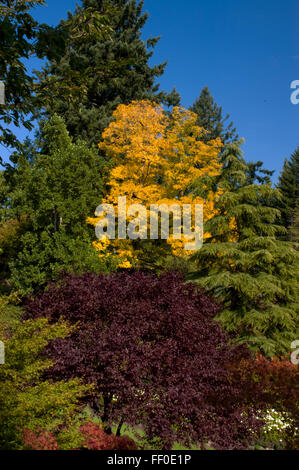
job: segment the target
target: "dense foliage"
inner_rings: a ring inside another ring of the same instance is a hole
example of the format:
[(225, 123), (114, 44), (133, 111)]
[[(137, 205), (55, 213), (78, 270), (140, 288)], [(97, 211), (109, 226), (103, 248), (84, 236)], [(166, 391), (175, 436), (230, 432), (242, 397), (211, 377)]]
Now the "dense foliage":
[(245, 374), (253, 380), (258, 381), (263, 389), (263, 399), (268, 405), (269, 409), (272, 409), (279, 413), (285, 418), (287, 423), (286, 430), (283, 437), (287, 449), (299, 449), (299, 366), (291, 363), (289, 357), (281, 358), (273, 358), (270, 361), (260, 354), (254, 361), (241, 361), (238, 368)]
[[(43, 0), (2, 0), (0, 6), (0, 79), (5, 85), (6, 104), (0, 103), (0, 145), (12, 150), (8, 163), (0, 159), (0, 278), (0, 449), (71, 450), (117, 450), (189, 448), (206, 449), (298, 449), (299, 411), (298, 367), (287, 357), (299, 337), (298, 266), (298, 149), (285, 161), (276, 190), (270, 181), (274, 171), (266, 170), (261, 161), (246, 163), (234, 125), (205, 86), (189, 111), (181, 107), (178, 92), (164, 93), (157, 82), (167, 64), (153, 65), (152, 56), (160, 38), (143, 39), (142, 33), (148, 19), (143, 0), (85, 0), (55, 27), (36, 21), (34, 7), (45, 5)], [(109, 210), (114, 211), (116, 239), (111, 237), (104, 218)], [(20, 142), (15, 127), (32, 130), (34, 125), (37, 134)], [(126, 210), (118, 205), (120, 196), (126, 199)], [(204, 211), (195, 217), (195, 206), (201, 204)], [(193, 208), (181, 217), (184, 204)], [(195, 235), (202, 249), (192, 243)]]
[[(148, 101), (138, 101), (126, 106), (121, 104), (113, 114), (114, 120), (105, 131), (99, 147), (114, 165), (108, 181), (109, 190), (102, 202), (118, 207), (118, 196), (125, 196), (127, 205), (143, 204), (147, 211), (146, 216), (148, 223), (144, 226), (138, 222), (137, 214), (141, 208), (136, 207), (136, 213), (126, 215), (131, 227), (135, 222), (134, 239), (99, 240), (95, 245), (99, 251), (104, 251), (104, 255), (108, 256), (116, 250), (121, 260), (121, 267), (144, 266), (152, 269), (162, 264), (167, 256), (187, 257), (184, 247), (187, 237), (177, 240), (173, 235), (173, 226), (176, 221), (182, 231), (182, 217), (173, 214), (173, 219), (177, 218), (170, 228), (168, 236), (163, 233), (163, 239), (154, 240), (150, 239), (150, 220), (153, 224), (153, 217), (149, 215), (149, 209), (153, 204), (157, 204), (161, 212), (171, 211), (174, 204), (182, 208), (184, 204), (204, 204), (204, 221), (211, 218), (214, 213), (214, 194), (211, 190), (203, 197), (194, 197), (190, 190), (195, 181), (220, 173), (221, 165), (218, 157), (222, 142), (218, 139), (205, 143), (201, 140), (205, 129), (196, 125), (196, 115), (182, 108), (174, 107), (171, 113), (165, 113), (161, 107)], [(95, 226), (101, 218), (89, 219)], [(193, 232), (196, 227), (192, 224)], [(119, 215), (116, 209), (117, 220)], [(136, 219), (131, 220), (134, 214)]]
[(63, 425), (70, 425), (79, 408), (80, 399), (89, 389), (81, 383), (79, 379), (54, 381), (43, 379), (44, 372), (51, 366), (51, 362), (43, 353), (45, 346), (53, 339), (67, 336), (70, 332), (65, 323), (58, 323), (54, 325), (49, 325), (47, 319), (29, 320), (22, 323), (17, 323), (11, 333), (11, 328), (5, 328), (5, 323), (1, 325), (2, 311), (0, 316), (1, 336), (5, 345), (5, 364), (0, 366), (0, 421), (1, 425), (0, 446), (2, 450), (22, 448), (22, 430), (27, 429), (34, 431), (41, 429), (51, 430)]
[[(81, 435), (81, 440), (80, 447), (72, 450), (137, 450), (137, 447), (133, 439), (127, 436), (118, 436), (111, 434), (107, 435), (98, 424), (88, 422), (81, 425), (79, 431)], [(35, 432), (28, 430), (24, 430), (23, 437), (24, 444), (26, 449), (35, 450), (60, 450), (59, 444), (53, 433), (47, 431)]]
[[(258, 391), (253, 382), (232, 381), (229, 365), (249, 356), (244, 348), (230, 346), (228, 337), (213, 319), (219, 308), (217, 304), (190, 284), (186, 286), (181, 275), (168, 273), (160, 277), (140, 272), (114, 274), (109, 277), (89, 274), (68, 277), (58, 285), (53, 283), (46, 292), (27, 304), (26, 311), (30, 317), (46, 316), (54, 324), (61, 317), (80, 326), (69, 338), (56, 340), (49, 345), (48, 354), (55, 362), (55, 366), (49, 371), (50, 377), (79, 378), (95, 386), (91, 405), (101, 418), (107, 432), (115, 422), (121, 427), (124, 422), (130, 425), (142, 425), (149, 440), (158, 439), (164, 448), (170, 448), (174, 441), (190, 444), (198, 441), (204, 446), (210, 439), (216, 447), (225, 448), (246, 447), (250, 434), (249, 428), (254, 429), (257, 424), (251, 404), (243, 401), (243, 387), (252, 390), (251, 400), (258, 397)], [(240, 414), (245, 411), (244, 418), (240, 422)]]
[(237, 332), (240, 340), (246, 341), (255, 349), (267, 355), (285, 354), (290, 350), (290, 345), (298, 336), (299, 317), (298, 294), (298, 254), (289, 243), (281, 241), (277, 238), (282, 231), (279, 225), (279, 212), (275, 207), (275, 202), (278, 196), (277, 191), (269, 185), (248, 185), (246, 179), (246, 165), (239, 144), (235, 143), (227, 146), (223, 155), (223, 169), (217, 183), (223, 188), (223, 192), (215, 202), (216, 216), (206, 223), (206, 230), (210, 235), (203, 247), (194, 256), (198, 264), (198, 269), (195, 276), (200, 284), (221, 299), (225, 308), (221, 313), (220, 318), (227, 330)]
[[(148, 15), (143, 13), (143, 1), (129, 0), (84, 0), (82, 7), (78, 7), (75, 14), (70, 16), (68, 21), (70, 25), (80, 16), (90, 13), (107, 16), (109, 28), (105, 35), (101, 29), (92, 36), (84, 37), (74, 35), (60, 56), (54, 58), (40, 76), (40, 87), (46, 91), (42, 94), (47, 114), (51, 115), (55, 112), (62, 116), (71, 135), (77, 139), (83, 139), (90, 143), (96, 144), (100, 141), (102, 132), (110, 123), (113, 112), (119, 104), (129, 104), (132, 100), (151, 99), (171, 105), (179, 104), (179, 96), (175, 91), (169, 95), (163, 92), (158, 92), (160, 86), (155, 83), (156, 78), (163, 74), (166, 63), (151, 67), (149, 62), (159, 38), (151, 38), (145, 42), (141, 38), (141, 31), (147, 20)], [(61, 26), (65, 28), (65, 22)]]
[(36, 153), (32, 162), (22, 153), (9, 180), (10, 191), (7, 196), (7, 219), (0, 230), (0, 242), (5, 250), (6, 271), (10, 272), (10, 281), (14, 287), (25, 292), (44, 286), (47, 280), (57, 278), (61, 270), (67, 269), (81, 272), (85, 269), (97, 272), (108, 269), (99, 259), (91, 244), (93, 234), (86, 222), (86, 217), (92, 215), (100, 200), (104, 188), (101, 177), (102, 167), (101, 161), (96, 150), (87, 146), (83, 141), (73, 142), (67, 131), (62, 119), (54, 115), (50, 120), (43, 123), (41, 137), (45, 154)]

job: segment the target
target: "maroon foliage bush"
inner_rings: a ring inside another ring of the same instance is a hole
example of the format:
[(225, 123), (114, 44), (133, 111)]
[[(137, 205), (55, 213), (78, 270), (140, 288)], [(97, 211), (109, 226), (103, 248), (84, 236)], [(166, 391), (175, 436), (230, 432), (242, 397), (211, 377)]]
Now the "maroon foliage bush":
[(80, 432), (84, 435), (85, 439), (83, 446), (91, 450), (137, 450), (137, 446), (133, 439), (127, 436), (117, 436), (113, 434), (106, 434), (102, 428), (98, 425), (93, 423), (86, 423), (80, 427)]
[(36, 432), (29, 430), (23, 430), (23, 441), (25, 448), (33, 450), (58, 450), (58, 446), (57, 441), (54, 435), (50, 432), (46, 431), (42, 431)]
[(255, 360), (241, 362), (239, 367), (248, 378), (252, 380), (258, 381), (263, 391), (263, 399), (269, 408), (273, 408), (281, 412), (288, 413), (290, 420), (290, 424), (286, 436), (286, 444), (288, 449), (299, 450), (299, 365), (292, 364), (289, 357), (285, 358), (273, 358), (270, 360), (262, 356), (258, 356)]
[[(168, 273), (159, 277), (143, 272), (130, 273), (116, 273), (110, 276), (87, 274), (67, 277), (59, 284), (51, 284), (47, 291), (28, 303), (26, 308), (28, 317), (46, 316), (54, 323), (61, 316), (73, 324), (79, 325), (69, 338), (54, 340), (46, 350), (55, 363), (48, 375), (54, 379), (80, 377), (86, 382), (95, 385), (89, 404), (102, 419), (104, 429), (109, 431), (109, 425), (125, 423), (132, 426), (142, 425), (148, 440), (160, 438), (162, 448), (170, 448), (175, 440), (188, 445), (199, 442), (203, 445), (208, 441), (212, 441), (214, 448), (247, 448), (252, 430), (256, 430), (260, 422), (256, 419), (253, 403), (260, 407), (260, 387), (246, 377), (235, 379), (231, 371), (233, 364), (249, 358), (249, 353), (244, 347), (231, 345), (229, 338), (214, 319), (220, 308), (216, 302), (202, 292), (193, 284), (185, 284), (182, 276), (176, 273)], [(247, 403), (244, 397), (244, 389), (250, 390), (251, 396)]]
[[(86, 423), (80, 426), (80, 432), (84, 438), (82, 445), (82, 449), (95, 450), (137, 450), (137, 446), (133, 439), (127, 436), (117, 436), (113, 434), (107, 435), (98, 424), (90, 423)], [(23, 441), (25, 448), (33, 450), (60, 450), (55, 436), (51, 432), (43, 431), (36, 432), (28, 430), (23, 430)]]

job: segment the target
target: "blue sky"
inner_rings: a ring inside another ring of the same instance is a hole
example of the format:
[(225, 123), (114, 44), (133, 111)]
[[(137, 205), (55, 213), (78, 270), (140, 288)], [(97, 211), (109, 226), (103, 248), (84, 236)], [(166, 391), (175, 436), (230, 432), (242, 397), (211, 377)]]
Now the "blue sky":
[[(143, 36), (145, 40), (150, 36), (162, 36), (155, 50), (152, 63), (168, 62), (165, 74), (160, 79), (161, 89), (170, 90), (174, 87), (181, 93), (183, 106), (188, 107), (193, 103), (203, 87), (208, 86), (218, 105), (222, 106), (225, 113), (229, 113), (240, 135), (245, 138), (244, 152), (247, 160), (263, 160), (266, 168), (276, 170), (275, 181), (281, 169), (284, 158), (289, 156), (299, 144), (299, 105), (293, 105), (290, 100), (291, 93), (290, 84), (293, 80), (299, 80), (299, 41), (298, 37), (299, 7), (299, 0), (184, 0), (145, 0), (145, 8), (150, 14), (150, 18), (144, 29)], [(73, 10), (77, 2), (73, 0), (48, 0), (46, 7), (39, 7), (33, 10), (33, 16), (41, 22), (56, 25), (61, 18), (65, 18), (68, 10)]]

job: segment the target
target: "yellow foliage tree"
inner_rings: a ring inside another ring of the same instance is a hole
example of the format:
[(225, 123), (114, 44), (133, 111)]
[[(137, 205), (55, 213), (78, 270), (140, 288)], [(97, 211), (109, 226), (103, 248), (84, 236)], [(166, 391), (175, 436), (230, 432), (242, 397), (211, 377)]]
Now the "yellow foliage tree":
[[(194, 196), (190, 191), (192, 184), (203, 177), (218, 175), (221, 168), (219, 157), (222, 144), (219, 138), (204, 144), (202, 137), (206, 130), (196, 125), (197, 115), (180, 107), (174, 108), (171, 114), (165, 112), (161, 106), (148, 101), (135, 101), (128, 105), (120, 105), (114, 113), (114, 120), (104, 132), (99, 147), (114, 163), (108, 186), (109, 191), (103, 203), (114, 205), (117, 220), (118, 214), (118, 197), (126, 196), (127, 206), (134, 204), (141, 204), (149, 210), (152, 204), (164, 204), (170, 208), (174, 204), (190, 204), (193, 208), (196, 203), (204, 205), (204, 222), (215, 214), (214, 206), (215, 194), (211, 190), (205, 199)], [(111, 253), (117, 253), (121, 261), (119, 266), (128, 268), (133, 265), (154, 263), (157, 259), (170, 254), (184, 258), (190, 254), (184, 250), (184, 237), (180, 240), (175, 239), (170, 228), (169, 238), (165, 240), (108, 240), (103, 238), (94, 243), (102, 256), (107, 256)], [(87, 221), (95, 226), (100, 219), (96, 217)], [(132, 214), (126, 218), (128, 223), (132, 220)]]

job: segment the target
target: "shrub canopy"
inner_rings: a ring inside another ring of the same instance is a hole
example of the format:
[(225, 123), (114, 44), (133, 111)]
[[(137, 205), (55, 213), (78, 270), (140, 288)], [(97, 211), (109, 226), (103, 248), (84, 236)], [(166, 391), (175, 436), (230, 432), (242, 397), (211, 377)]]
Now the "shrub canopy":
[(35, 317), (46, 315), (53, 323), (61, 317), (79, 326), (69, 338), (54, 340), (48, 348), (48, 353), (56, 364), (48, 373), (54, 378), (82, 378), (85, 382), (96, 384), (89, 403), (101, 418), (106, 432), (114, 424), (140, 425), (150, 441), (159, 439), (160, 448), (170, 448), (176, 440), (187, 445), (197, 442), (206, 443), (211, 440), (215, 448), (246, 448), (250, 431), (256, 424), (252, 407), (243, 401), (244, 387), (251, 390), (251, 401), (257, 398), (258, 390), (253, 382), (246, 383), (239, 377), (235, 382), (230, 370), (231, 364), (249, 356), (244, 346), (231, 346), (227, 335), (213, 319), (220, 308), (216, 302), (202, 292), (193, 284), (186, 285), (182, 276), (176, 273), (168, 273), (159, 277), (143, 272), (124, 272), (111, 275), (84, 274), (79, 276), (69, 275), (59, 284), (51, 284), (46, 292), (27, 303), (27, 315)]

